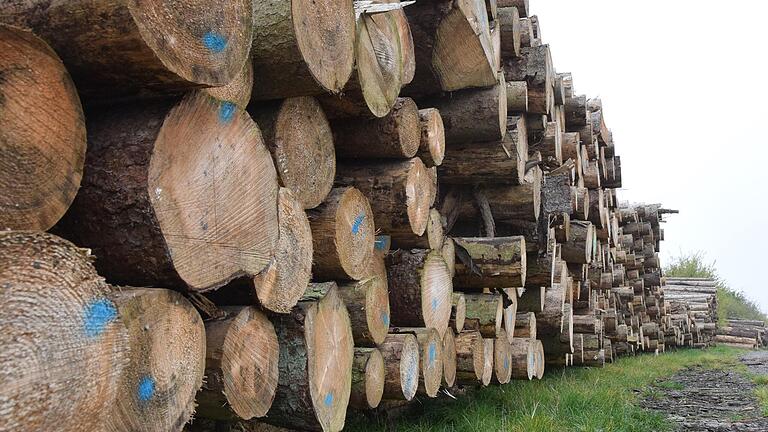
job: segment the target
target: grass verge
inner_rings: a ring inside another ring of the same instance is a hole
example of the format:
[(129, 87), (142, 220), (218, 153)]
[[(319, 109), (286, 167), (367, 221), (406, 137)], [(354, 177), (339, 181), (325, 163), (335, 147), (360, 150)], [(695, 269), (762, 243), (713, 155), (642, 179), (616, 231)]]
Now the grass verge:
[[(453, 401), (446, 397), (431, 400), (423, 399), (412, 403), (411, 411), (389, 423), (380, 419), (372, 420), (361, 416), (348, 419), (348, 430), (370, 432), (390, 430), (419, 432), (424, 431), (600, 431), (604, 432), (637, 431), (671, 431), (671, 426), (662, 415), (640, 408), (637, 402), (640, 397), (653, 397), (650, 385), (656, 383), (674, 388), (678, 383), (666, 379), (681, 369), (692, 366), (711, 368), (733, 367), (740, 364), (736, 358), (744, 351), (721, 347), (704, 350), (683, 350), (654, 357), (650, 355), (622, 358), (602, 369), (586, 368), (555, 369), (548, 371), (543, 380), (530, 382), (516, 381), (504, 386), (483, 388)], [(761, 402), (768, 408), (768, 386), (763, 385)]]

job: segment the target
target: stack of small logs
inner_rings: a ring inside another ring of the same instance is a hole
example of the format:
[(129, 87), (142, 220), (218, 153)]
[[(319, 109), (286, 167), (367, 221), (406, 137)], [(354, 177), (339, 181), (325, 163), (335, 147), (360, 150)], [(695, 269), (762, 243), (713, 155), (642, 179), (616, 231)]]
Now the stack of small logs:
[(186, 3), (35, 0), (0, 4), (0, 230), (0, 342), (5, 349), (0, 366), (9, 378), (0, 392), (0, 430), (119, 431), (166, 431), (193, 430), (254, 430), (265, 423), (301, 430), (341, 431), (348, 411), (379, 409), (461, 388), (542, 378), (546, 365), (601, 366), (616, 356), (692, 343), (696, 320), (680, 318), (665, 294), (658, 256), (663, 210), (659, 205), (620, 207), (621, 166), (600, 100), (575, 93), (572, 74), (556, 72), (537, 17), (529, 14), (528, 0), (326, 1)]
[(749, 349), (768, 346), (768, 338), (766, 332), (765, 322), (758, 320), (727, 319), (725, 326), (717, 328), (717, 333), (713, 340), (719, 345), (724, 345), (739, 348), (745, 348)]
[(693, 278), (667, 277), (663, 288), (664, 296), (669, 305), (669, 319), (675, 327), (680, 329), (684, 339), (679, 345), (685, 345), (703, 348), (712, 344), (717, 328), (718, 317), (717, 312), (717, 284), (715, 280), (703, 278)]

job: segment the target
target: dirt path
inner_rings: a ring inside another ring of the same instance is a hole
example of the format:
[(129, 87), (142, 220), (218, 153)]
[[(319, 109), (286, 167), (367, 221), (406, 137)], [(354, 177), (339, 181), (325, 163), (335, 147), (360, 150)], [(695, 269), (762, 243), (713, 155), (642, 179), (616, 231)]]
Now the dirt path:
[[(678, 425), (677, 430), (683, 432), (768, 432), (768, 418), (763, 418), (759, 404), (754, 395), (754, 384), (739, 372), (731, 370), (713, 370), (698, 368), (690, 368), (682, 371), (668, 380), (653, 387), (651, 395), (644, 400), (642, 405), (647, 408), (663, 412), (667, 417)], [(753, 373), (768, 374), (768, 351), (759, 351), (747, 354), (740, 359)]]

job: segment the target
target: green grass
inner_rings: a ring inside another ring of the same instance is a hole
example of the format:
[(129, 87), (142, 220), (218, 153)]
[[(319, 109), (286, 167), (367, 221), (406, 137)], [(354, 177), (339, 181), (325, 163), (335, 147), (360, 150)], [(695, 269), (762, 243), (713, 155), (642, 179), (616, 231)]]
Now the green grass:
[[(668, 380), (671, 375), (684, 368), (696, 365), (707, 368), (732, 368), (740, 364), (736, 358), (744, 351), (727, 348), (713, 348), (706, 350), (683, 350), (654, 357), (650, 355), (622, 358), (602, 369), (586, 368), (555, 369), (548, 372), (542, 381), (516, 381), (504, 386), (483, 388), (461, 397), (456, 401), (444, 397), (436, 400), (420, 400), (412, 404), (412, 412), (405, 414), (390, 424), (361, 417), (348, 419), (348, 430), (370, 432), (389, 430), (421, 432), (426, 431), (598, 431), (604, 432), (621, 431), (671, 431), (671, 426), (661, 414), (642, 409), (637, 405), (640, 398), (659, 395), (652, 385), (673, 388), (681, 384)], [(764, 395), (768, 397), (768, 386)]]

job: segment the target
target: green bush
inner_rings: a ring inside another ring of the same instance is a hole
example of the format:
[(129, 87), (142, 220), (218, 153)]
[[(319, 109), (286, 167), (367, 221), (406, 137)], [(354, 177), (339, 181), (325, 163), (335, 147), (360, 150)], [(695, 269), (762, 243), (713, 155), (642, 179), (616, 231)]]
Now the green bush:
[(669, 277), (689, 277), (712, 278), (717, 282), (718, 317), (722, 322), (728, 319), (741, 319), (766, 320), (766, 316), (756, 303), (746, 297), (742, 292), (731, 289), (719, 275), (716, 269), (715, 262), (706, 263), (701, 252), (684, 254), (673, 259), (672, 263), (664, 268), (665, 275)]

